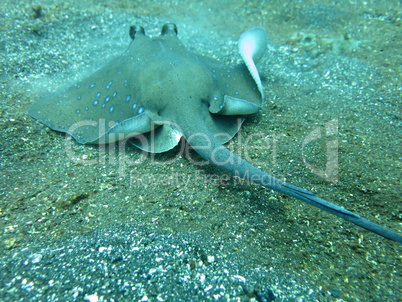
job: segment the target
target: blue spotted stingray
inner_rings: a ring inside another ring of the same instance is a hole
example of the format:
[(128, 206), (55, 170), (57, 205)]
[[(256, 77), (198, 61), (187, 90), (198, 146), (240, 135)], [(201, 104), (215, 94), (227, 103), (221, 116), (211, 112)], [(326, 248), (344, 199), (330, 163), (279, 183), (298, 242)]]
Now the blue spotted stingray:
[(230, 140), (238, 131), (245, 115), (256, 113), (262, 108), (263, 88), (255, 63), (261, 58), (267, 46), (267, 39), (265, 30), (261, 28), (252, 28), (241, 35), (238, 44), (244, 63), (233, 67), (224, 66), (221, 62), (189, 52), (177, 37), (177, 27), (173, 24), (167, 24), (162, 27), (161, 35), (153, 38), (146, 36), (143, 28), (138, 26), (130, 28), (131, 43), (126, 53), (107, 64), (97, 72), (73, 86), (44, 97), (30, 105), (29, 114), (52, 129), (70, 134), (79, 143), (99, 144), (112, 142), (135, 137), (135, 145), (144, 150), (156, 153), (170, 150), (178, 144), (182, 136), (196, 152), (209, 162), (232, 174), (260, 185), (288, 195), (333, 214), (391, 240), (402, 243), (402, 236), (341, 207), (320, 198), (310, 191), (291, 185), (264, 172), (229, 151), (223, 144)]

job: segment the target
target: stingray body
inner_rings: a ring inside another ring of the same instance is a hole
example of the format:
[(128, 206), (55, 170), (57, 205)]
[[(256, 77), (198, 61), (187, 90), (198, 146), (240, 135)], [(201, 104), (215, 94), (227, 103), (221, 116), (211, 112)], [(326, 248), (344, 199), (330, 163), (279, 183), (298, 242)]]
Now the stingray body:
[(263, 92), (260, 78), (255, 64), (267, 48), (267, 40), (265, 30), (261, 28), (253, 28), (243, 33), (239, 40), (239, 49), (245, 63), (234, 67), (227, 67), (218, 61), (190, 53), (177, 38), (177, 27), (173, 24), (165, 24), (160, 36), (152, 38), (146, 36), (143, 27), (130, 27), (130, 35), (133, 40), (126, 53), (107, 64), (91, 76), (77, 84), (62, 91), (58, 91), (33, 103), (28, 111), (31, 116), (55, 130), (68, 133), (81, 143), (108, 143), (135, 137), (135, 145), (144, 150), (157, 153), (167, 151), (177, 145), (181, 137), (185, 138), (195, 151), (205, 159), (226, 171), (240, 177), (274, 190), (294, 197), (347, 220), (389, 239), (402, 243), (402, 236), (363, 218), (356, 214), (320, 198), (311, 192), (279, 180), (253, 166), (228, 150), (222, 145), (231, 139), (237, 132), (243, 120), (241, 116), (258, 112), (262, 106)]

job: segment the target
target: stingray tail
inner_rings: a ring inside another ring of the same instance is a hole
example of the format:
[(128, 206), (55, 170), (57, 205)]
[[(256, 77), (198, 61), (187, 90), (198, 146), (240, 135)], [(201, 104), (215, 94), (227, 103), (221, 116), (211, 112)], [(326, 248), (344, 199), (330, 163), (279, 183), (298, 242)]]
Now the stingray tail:
[(398, 242), (402, 244), (402, 236), (388, 229), (359, 216), (358, 214), (354, 213), (336, 205), (320, 198), (311, 192), (286, 183), (282, 183), (282, 189), (276, 190), (296, 198), (309, 204), (315, 206), (319, 208), (353, 223), (359, 226), (384, 237), (391, 240)]
[(284, 182), (260, 170), (231, 152), (226, 148), (213, 140), (206, 143), (205, 136), (188, 136), (185, 134), (186, 139), (196, 152), (205, 159), (224, 170), (234, 175), (261, 185), (265, 187), (290, 196), (326, 211), (332, 214), (342, 218), (379, 235), (402, 244), (402, 236), (390, 230), (368, 220), (354, 213), (336, 205), (320, 198), (315, 194), (309, 191)]

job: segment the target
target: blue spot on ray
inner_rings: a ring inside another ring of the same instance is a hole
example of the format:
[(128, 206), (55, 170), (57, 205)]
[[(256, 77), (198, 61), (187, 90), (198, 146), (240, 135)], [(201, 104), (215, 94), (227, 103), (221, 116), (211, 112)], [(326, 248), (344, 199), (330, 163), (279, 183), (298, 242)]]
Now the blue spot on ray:
[(104, 100), (106, 101), (104, 102), (109, 102), (110, 100), (110, 96), (106, 96)]
[(94, 88), (95, 87), (95, 83), (91, 83), (89, 86), (90, 88)]
[(129, 93), (126, 97), (125, 102), (128, 102), (126, 103), (130, 102), (131, 96)]
[(109, 81), (105, 87), (106, 90), (110, 89), (111, 85), (112, 85), (112, 81)]
[(109, 109), (109, 113), (112, 113), (114, 110), (114, 106), (112, 105)]
[(93, 106), (97, 106), (99, 102), (98, 100), (94, 100), (93, 102)]

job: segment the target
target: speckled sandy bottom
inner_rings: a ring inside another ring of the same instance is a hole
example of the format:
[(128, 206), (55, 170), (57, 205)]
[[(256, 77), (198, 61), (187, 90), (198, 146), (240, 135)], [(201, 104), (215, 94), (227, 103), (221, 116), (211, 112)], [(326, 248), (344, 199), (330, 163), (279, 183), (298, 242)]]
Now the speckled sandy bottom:
[[(400, 166), (401, 118), (400, 103), (400, 4), (396, 1), (384, 1), (380, 4), (315, 2), (239, 1), (234, 2), (194, 1), (182, 6), (179, 1), (106, 1), (102, 2), (40, 1), (40, 8), (28, 1), (6, 1), (1, 7), (0, 74), (0, 184), (1, 266), (0, 301), (83, 301), (121, 301), (125, 299), (156, 301), (222, 300), (233, 301), (270, 301), (272, 294), (280, 301), (397, 301), (401, 297), (400, 246), (295, 200), (231, 178), (213, 166), (195, 166), (175, 149), (163, 154), (145, 157), (140, 151), (128, 145), (125, 149), (79, 145), (50, 130), (26, 115), (27, 106), (39, 97), (84, 77), (126, 49), (129, 42), (128, 27), (137, 23), (143, 25), (149, 34), (157, 34), (164, 22), (175, 22), (179, 29), (179, 37), (192, 52), (212, 56), (229, 64), (240, 61), (235, 42), (245, 29), (257, 25), (266, 28), (269, 38), (269, 49), (259, 66), (265, 89), (266, 100), (262, 111), (248, 119), (229, 147), (266, 171), (396, 231), (402, 232)], [(327, 159), (336, 155), (339, 162), (325, 173)], [(328, 142), (337, 143), (337, 153), (328, 153)], [(144, 251), (144, 257), (139, 256), (135, 246)], [(173, 282), (177, 291), (169, 291)], [(66, 145), (73, 155), (67, 156)], [(174, 282), (183, 282), (182, 288)]]

